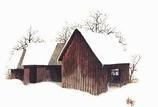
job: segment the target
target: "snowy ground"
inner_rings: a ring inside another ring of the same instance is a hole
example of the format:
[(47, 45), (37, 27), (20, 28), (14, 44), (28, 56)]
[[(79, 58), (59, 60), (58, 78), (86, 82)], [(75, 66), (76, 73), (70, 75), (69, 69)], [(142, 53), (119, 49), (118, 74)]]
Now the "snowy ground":
[(150, 62), (153, 60), (151, 56), (149, 57), (143, 57), (140, 62), (138, 66), (138, 70), (136, 74), (137, 78), (139, 79), (138, 83), (132, 83), (124, 86), (120, 88), (110, 88), (107, 92), (102, 94), (98, 96), (94, 96), (88, 93), (72, 89), (66, 89), (62, 88), (58, 85), (56, 83), (50, 82), (43, 82), (35, 84), (23, 85), (23, 83), (19, 80), (14, 79), (12, 80), (8, 80), (4, 79), (4, 75), (5, 73), (0, 72), (0, 107), (15, 107), (13, 106), (20, 107), (68, 107), (120, 107), (129, 107), (126, 103), (126, 99), (129, 97), (134, 100), (135, 100), (135, 106), (133, 107), (158, 107), (157, 100), (157, 92), (158, 88), (156, 87), (157, 85), (155, 84), (158, 79), (157, 76), (157, 71), (151, 66), (147, 66), (149, 61)]
[[(80, 0), (79, 2), (75, 2), (72, 0), (61, 1), (61, 0), (52, 1), (50, 0), (9, 0), (0, 0), (0, 14), (1, 12), (0, 26), (1, 30), (0, 31), (0, 50), (1, 48), (0, 57), (0, 107), (43, 107), (61, 107), (59, 106), (70, 107), (127, 107), (126, 102), (127, 97), (133, 98), (136, 102), (135, 107), (158, 107), (157, 100), (157, 86), (158, 76), (157, 65), (158, 53), (157, 48), (158, 44), (157, 40), (158, 34), (157, 30), (158, 20), (158, 11), (157, 0), (130, 0), (132, 1), (124, 0), (100, 0), (98, 3), (98, 0)], [(140, 53), (142, 57), (141, 61), (138, 68), (140, 73), (138, 77), (140, 81), (135, 84), (129, 84), (120, 88), (114, 89), (111, 90), (98, 96), (93, 96), (87, 93), (70, 89), (64, 89), (57, 85), (51, 82), (46, 82), (24, 86), (22, 82), (18, 80), (9, 80), (3, 79), (4, 77), (5, 67), (10, 54), (9, 55), (10, 51), (18, 40), (25, 35), (26, 30), (31, 24), (35, 30), (39, 30), (39, 34), (42, 38), (46, 38), (50, 41), (55, 39), (58, 32), (63, 26), (65, 21), (72, 22), (80, 21), (86, 17), (90, 10), (88, 9), (100, 9), (107, 13), (109, 22), (112, 27), (117, 27), (116, 31), (121, 31), (127, 40), (128, 45), (128, 49), (136, 50), (133, 52)]]
[(0, 106), (7, 107), (36, 107), (66, 107), (64, 106), (73, 107), (128, 107), (126, 103), (126, 99), (129, 97), (136, 101), (135, 106), (133, 107), (149, 107), (152, 105), (156, 106), (155, 105), (156, 101), (155, 103), (152, 102), (154, 98), (153, 97), (154, 92), (153, 91), (149, 89), (148, 85), (143, 83), (140, 80), (138, 83), (134, 83), (126, 85), (120, 88), (113, 88), (109, 89), (109, 91), (98, 96), (94, 96), (89, 94), (85, 92), (77, 91), (79, 90), (67, 89), (61, 88), (60, 86), (55, 83), (51, 82), (43, 82), (35, 84), (23, 85), (23, 83), (19, 80), (15, 80), (17, 79), (11, 80), (1, 79), (0, 82)]

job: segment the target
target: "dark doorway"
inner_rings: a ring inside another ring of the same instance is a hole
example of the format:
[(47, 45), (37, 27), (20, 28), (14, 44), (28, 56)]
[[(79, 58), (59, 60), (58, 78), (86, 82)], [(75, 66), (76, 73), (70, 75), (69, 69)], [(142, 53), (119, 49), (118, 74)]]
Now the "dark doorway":
[(48, 69), (50, 73), (51, 80), (57, 82), (61, 82), (61, 66), (60, 65), (56, 65), (54, 66), (49, 66)]
[(30, 83), (36, 83), (37, 81), (37, 68), (35, 67), (30, 67), (30, 76), (29, 74), (30, 78)]
[(110, 82), (113, 83), (120, 83), (120, 70), (118, 69), (111, 69), (111, 77)]

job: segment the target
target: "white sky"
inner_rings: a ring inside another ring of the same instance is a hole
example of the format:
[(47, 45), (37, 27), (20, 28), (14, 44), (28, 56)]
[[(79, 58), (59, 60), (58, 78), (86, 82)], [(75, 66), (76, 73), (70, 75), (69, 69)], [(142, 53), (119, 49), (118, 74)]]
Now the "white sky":
[(142, 69), (147, 69), (148, 71), (151, 67), (153, 68), (152, 64), (154, 64), (158, 54), (156, 50), (157, 43), (157, 39), (158, 11), (157, 13), (158, 8), (156, 0), (97, 0), (77, 0), (79, 1), (71, 0), (0, 0), (0, 46), (1, 51), (0, 54), (0, 73), (4, 68), (4, 66), (9, 55), (9, 52), (16, 43), (17, 39), (25, 35), (27, 30), (31, 24), (34, 29), (39, 31), (39, 33), (41, 36), (55, 40), (55, 36), (60, 32), (63, 25), (67, 22), (79, 22), (86, 18), (89, 12), (89, 11), (97, 9), (102, 11), (108, 14), (109, 22), (112, 26), (117, 26), (117, 29), (121, 31), (127, 40), (130, 49), (142, 54), (143, 59), (142, 62), (143, 62)]

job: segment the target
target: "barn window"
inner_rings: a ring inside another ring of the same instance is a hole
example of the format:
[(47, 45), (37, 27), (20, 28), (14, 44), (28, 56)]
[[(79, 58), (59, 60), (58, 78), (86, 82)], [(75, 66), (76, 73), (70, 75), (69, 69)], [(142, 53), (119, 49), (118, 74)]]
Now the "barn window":
[(120, 80), (120, 70), (118, 69), (111, 69), (111, 82), (114, 83), (118, 83)]

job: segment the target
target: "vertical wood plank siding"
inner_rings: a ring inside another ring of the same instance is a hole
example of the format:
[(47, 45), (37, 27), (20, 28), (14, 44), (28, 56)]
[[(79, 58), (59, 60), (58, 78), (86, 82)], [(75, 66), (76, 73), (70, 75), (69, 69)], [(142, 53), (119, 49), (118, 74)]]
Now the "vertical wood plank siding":
[[(34, 79), (36, 79), (35, 82), (50, 81), (61, 82), (61, 65), (54, 65), (50, 66), (49, 64), (49, 66), (41, 65), (27, 65), (29, 66), (24, 66), (24, 81), (23, 79), (24, 84), (27, 84), (31, 82), (30, 79), (32, 75), (35, 75), (36, 78)], [(36, 72), (36, 74), (35, 74), (31, 72)], [(33, 68), (35, 69), (32, 69)]]
[(24, 83), (24, 84), (28, 84), (30, 82), (29, 77), (29, 75), (30, 71), (28, 67), (24, 67), (24, 81), (23, 79)]
[(49, 72), (47, 70), (46, 72), (46, 67), (44, 66), (41, 66), (37, 67), (37, 82), (47, 81), (50, 80)]
[[(123, 64), (118, 64), (108, 65), (104, 65), (104, 66), (106, 69), (108, 73), (108, 80), (110, 84), (111, 76), (111, 69), (119, 69), (120, 73), (120, 78), (119, 85), (121, 86), (127, 84), (129, 81), (129, 64), (127, 63)], [(117, 83), (116, 85), (118, 85)]]
[(97, 95), (103, 92), (107, 91), (107, 85), (106, 76), (107, 76), (105, 72), (102, 72), (102, 65), (96, 57), (82, 36), (80, 36), (80, 33), (76, 33), (73, 37), (73, 39), (71, 43), (67, 49), (63, 57), (62, 64), (62, 87), (71, 88), (72, 88), (88, 92), (94, 95)]

